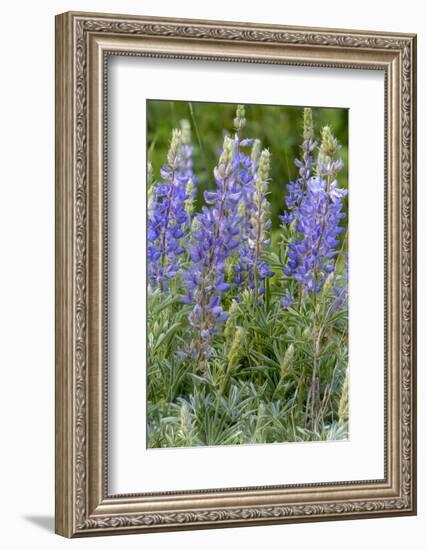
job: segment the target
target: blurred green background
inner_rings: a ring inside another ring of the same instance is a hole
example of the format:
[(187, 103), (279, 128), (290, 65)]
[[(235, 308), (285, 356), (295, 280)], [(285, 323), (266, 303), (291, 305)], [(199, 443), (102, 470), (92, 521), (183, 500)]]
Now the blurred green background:
[[(165, 161), (172, 129), (179, 128), (181, 119), (187, 119), (191, 125), (193, 149), (193, 169), (199, 181), (199, 185), (196, 209), (203, 203), (203, 190), (216, 187), (212, 171), (218, 160), (218, 155), (225, 133), (234, 134), (233, 122), (237, 104), (152, 100), (147, 100), (147, 140), (148, 158), (153, 167), (155, 178), (159, 178), (159, 170)], [(243, 138), (259, 138), (263, 148), (267, 147), (271, 154), (271, 168), (270, 197), (273, 230), (279, 226), (279, 215), (284, 211), (284, 198), (287, 193), (286, 184), (298, 177), (298, 171), (293, 159), (301, 156), (303, 106), (299, 107), (290, 106), (250, 105), (245, 105), (247, 123), (242, 133)], [(336, 108), (317, 108), (312, 109), (316, 140), (319, 144), (321, 127), (329, 124), (342, 147), (341, 154), (345, 166), (339, 175), (339, 186), (347, 188), (348, 182), (348, 110)], [(250, 147), (245, 150), (250, 154)]]

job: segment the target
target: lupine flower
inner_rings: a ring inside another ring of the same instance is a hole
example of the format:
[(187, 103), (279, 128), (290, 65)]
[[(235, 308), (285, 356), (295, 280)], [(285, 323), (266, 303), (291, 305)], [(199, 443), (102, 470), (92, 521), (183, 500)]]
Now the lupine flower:
[(285, 200), (288, 211), (283, 214), (280, 218), (283, 223), (291, 223), (295, 218), (294, 210), (298, 208), (303, 196), (307, 189), (307, 184), (312, 172), (313, 162), (312, 152), (317, 145), (314, 139), (314, 133), (312, 115), (312, 108), (304, 108), (303, 123), (302, 159), (295, 159), (295, 164), (299, 170), (299, 177), (295, 182), (291, 181), (288, 186), (288, 194)]
[(225, 281), (226, 261), (239, 243), (238, 236), (239, 230), (236, 212), (241, 193), (237, 180), (239, 166), (236, 157), (236, 141), (227, 136), (224, 141), (223, 148), (218, 164), (214, 170), (214, 174), (217, 187), (216, 191), (205, 191), (205, 201), (210, 207), (203, 206), (201, 213), (196, 216), (193, 225), (193, 243), (189, 245), (190, 267), (182, 274), (188, 292), (183, 298), (184, 302), (194, 305), (188, 318), (195, 334), (190, 346), (189, 354), (196, 359), (196, 369), (203, 365), (209, 355), (209, 345), (219, 326), (228, 316), (221, 306), (221, 294), (230, 288), (230, 284)]
[(281, 365), (281, 377), (282, 379), (286, 377), (290, 370), (290, 368), (292, 364), (295, 352), (295, 348), (292, 342), (287, 349), (283, 357), (283, 359)]
[[(235, 145), (235, 160), (239, 167), (238, 171), (237, 182), (240, 186), (241, 196), (242, 203), (246, 209), (250, 208), (252, 199), (253, 189), (253, 184), (260, 152), (260, 141), (251, 139), (242, 139), (242, 130), (246, 124), (245, 111), (244, 106), (238, 104), (236, 111), (236, 116), (234, 120), (234, 125), (236, 132), (234, 137)], [(252, 146), (251, 155), (248, 155), (241, 149)]]
[(290, 188), (290, 201), (294, 209), (292, 216), (298, 236), (289, 246), (288, 253), (288, 261), (284, 271), (285, 275), (291, 276), (301, 284), (303, 288), (310, 292), (319, 292), (328, 274), (334, 271), (335, 265), (336, 248), (339, 243), (339, 235), (343, 230), (339, 223), (346, 216), (342, 211), (342, 200), (347, 193), (345, 189), (340, 189), (334, 178), (337, 172), (342, 166), (340, 159), (335, 159), (339, 146), (329, 127), (325, 127), (322, 131), (322, 143), (320, 147), (316, 176), (310, 176), (305, 182), (305, 189), (301, 186), (298, 202), (294, 201), (295, 189)]
[[(271, 225), (269, 218), (269, 204), (267, 200), (268, 185), (269, 155), (268, 150), (261, 152), (261, 144), (258, 139), (254, 140), (250, 139), (241, 140), (241, 131), (246, 123), (244, 107), (238, 105), (234, 122), (236, 133), (235, 139), (236, 147), (236, 162), (239, 167), (237, 180), (240, 185), (241, 196), (237, 208), (237, 217), (239, 221), (240, 241), (237, 253), (237, 261), (233, 262), (234, 275), (232, 280), (237, 285), (247, 284), (250, 288), (254, 288), (257, 295), (261, 294), (260, 282), (273, 275), (262, 257), (264, 248), (269, 242), (267, 233)], [(252, 145), (250, 156), (244, 153), (240, 147)]]
[(191, 144), (191, 130), (190, 123), (184, 118), (181, 122), (181, 132), (180, 155), (180, 161), (178, 165), (177, 170), (179, 177), (183, 178), (186, 182), (191, 178), (195, 184), (196, 182), (196, 178), (193, 171), (193, 165), (192, 154), (193, 148)]
[(197, 192), (197, 189), (195, 185), (194, 181), (191, 177), (187, 183), (185, 188), (187, 197), (185, 201), (185, 211), (187, 215), (188, 221), (189, 226), (191, 226), (191, 220), (194, 208), (194, 199)]
[(178, 258), (184, 251), (181, 240), (184, 235), (183, 228), (188, 219), (185, 209), (185, 202), (187, 198), (184, 178), (180, 175), (182, 171), (182, 134), (176, 128), (173, 132), (167, 156), (167, 162), (162, 168), (160, 172), (161, 177), (160, 181), (152, 185), (148, 203), (147, 251), (148, 263), (148, 277), (151, 285), (166, 288), (168, 279), (175, 276), (179, 269)]
[(251, 267), (251, 282), (257, 296), (264, 291), (260, 287), (260, 283), (274, 274), (269, 268), (263, 258), (263, 252), (270, 242), (268, 233), (271, 226), (271, 221), (269, 217), (270, 207), (267, 197), (268, 191), (268, 180), (270, 165), (270, 153), (266, 148), (261, 154), (255, 182), (255, 187), (252, 198), (253, 203), (249, 219), (250, 226), (249, 235), (249, 246), (251, 255), (250, 259)]
[(251, 202), (246, 206), (243, 200), (239, 203), (238, 213), (240, 218), (244, 220), (241, 224), (241, 239), (238, 251), (238, 261), (233, 267), (235, 274), (233, 280), (238, 286), (245, 284), (250, 288), (255, 290), (256, 297), (264, 293), (264, 289), (261, 285), (262, 281), (274, 275), (263, 258), (264, 252), (270, 241), (268, 233), (271, 226), (271, 221), (269, 217), (270, 207), (267, 199), (268, 189), (269, 154), (266, 149), (261, 155), (256, 176), (254, 180)]
[(244, 106), (242, 105), (238, 105), (236, 109), (236, 115), (233, 122), (234, 122), (234, 126), (238, 135), (239, 135), (240, 138), (241, 131), (246, 124), (245, 111)]
[(252, 146), (251, 155), (251, 160), (252, 174), (255, 175), (258, 168), (260, 159), (261, 151), (261, 143), (259, 139), (255, 139), (253, 142)]
[(340, 201), (332, 202), (328, 193), (325, 181), (317, 177), (312, 177), (308, 183), (307, 192), (302, 200), (298, 211), (296, 229), (301, 236), (289, 245), (288, 258), (288, 264), (284, 271), (286, 275), (292, 276), (310, 292), (319, 292), (322, 284), (328, 274), (334, 270), (334, 260), (336, 253), (336, 248), (339, 243), (338, 235), (342, 232), (343, 228), (339, 225), (344, 215), (342, 211), (342, 205)]
[(185, 201), (185, 208), (188, 218), (188, 226), (191, 226), (191, 219), (194, 208), (194, 201), (197, 194), (197, 189), (198, 181), (193, 171), (193, 165), (192, 154), (193, 148), (191, 144), (191, 130), (189, 121), (184, 119), (181, 122), (181, 134), (180, 161), (177, 170), (178, 176), (185, 187), (187, 198)]
[(328, 126), (322, 127), (322, 138), (317, 161), (317, 174), (321, 177), (326, 177), (330, 179), (329, 183), (333, 183), (331, 178), (340, 171), (343, 166), (343, 161), (339, 158), (335, 158), (340, 150), (340, 147), (337, 140), (333, 135), (331, 128)]
[(313, 163), (313, 159), (311, 153), (316, 148), (316, 142), (314, 139), (314, 132), (312, 114), (312, 108), (304, 108), (303, 121), (303, 142), (302, 147), (303, 155), (301, 161), (296, 160), (295, 163), (299, 168), (299, 173), (303, 184), (306, 184), (310, 176)]
[[(254, 234), (257, 230), (253, 226), (255, 222), (250, 217), (257, 217), (254, 197), (256, 192), (255, 183), (260, 160), (261, 146), (260, 139), (241, 139), (241, 131), (246, 123), (244, 107), (238, 105), (234, 122), (236, 133), (235, 137), (237, 154), (236, 159), (239, 165), (238, 182), (240, 184), (241, 196), (237, 209), (239, 224), (240, 243), (234, 259), (230, 265), (232, 269), (231, 279), (237, 286), (247, 284), (254, 289), (254, 261), (257, 265), (257, 272), (260, 280), (265, 278), (269, 272), (265, 263), (261, 260), (261, 256), (255, 260), (254, 244), (255, 240)], [(240, 147), (252, 146), (250, 156), (243, 152)], [(260, 198), (260, 210), (265, 207), (264, 200)]]

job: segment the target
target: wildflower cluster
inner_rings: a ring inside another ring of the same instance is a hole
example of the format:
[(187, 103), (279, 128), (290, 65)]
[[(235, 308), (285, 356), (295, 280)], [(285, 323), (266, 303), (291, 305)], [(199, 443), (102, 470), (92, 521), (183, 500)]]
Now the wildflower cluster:
[[(316, 132), (311, 108), (304, 109), (300, 151), (295, 160), (295, 180), (288, 183), (278, 179), (275, 159), (286, 152), (265, 144), (256, 137), (245, 137), (255, 128), (243, 105), (238, 105), (218, 152), (212, 143), (213, 162), (208, 166), (198, 123), (196, 128), (200, 147), (192, 145), (190, 124), (186, 119), (172, 131), (165, 161), (156, 177), (150, 162), (147, 167), (148, 372), (148, 439), (150, 447), (332, 439), (346, 438), (348, 422), (348, 370), (347, 366), (348, 300), (348, 262), (346, 234), (346, 190), (343, 186), (340, 173), (343, 167), (340, 145), (329, 125)], [(284, 199), (284, 212), (278, 219), (274, 212)], [(278, 127), (278, 133), (291, 130)]]

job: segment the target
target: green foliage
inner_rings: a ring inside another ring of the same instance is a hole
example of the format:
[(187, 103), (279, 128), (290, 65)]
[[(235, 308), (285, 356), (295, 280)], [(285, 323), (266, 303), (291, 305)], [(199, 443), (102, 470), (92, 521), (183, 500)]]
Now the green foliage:
[[(166, 294), (157, 290), (149, 294), (148, 334), (148, 447), (168, 447), (327, 440), (347, 438), (348, 424), (348, 385), (345, 381), (348, 360), (347, 351), (347, 319), (345, 310), (327, 312), (334, 298), (331, 290), (319, 309), (312, 295), (303, 296), (300, 303), (285, 310), (280, 304), (280, 285), (277, 281), (268, 306), (256, 306), (249, 291), (239, 303), (232, 301), (229, 306), (230, 316), (213, 343), (213, 352), (204, 375), (194, 373), (188, 358), (179, 356), (184, 340), (191, 338), (186, 321), (189, 307), (180, 303), (178, 288)], [(313, 342), (316, 338), (320, 340), (320, 349), (317, 359), (317, 386), (310, 394), (314, 353)], [(315, 415), (313, 419), (311, 405), (314, 401)]]

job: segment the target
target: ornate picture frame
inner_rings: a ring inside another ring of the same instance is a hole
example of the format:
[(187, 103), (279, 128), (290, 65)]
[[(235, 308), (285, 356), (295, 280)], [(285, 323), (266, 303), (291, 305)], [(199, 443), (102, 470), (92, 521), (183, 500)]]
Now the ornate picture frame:
[[(56, 501), (55, 518), (57, 534), (68, 537), (226, 527), (408, 515), (416, 514), (416, 65), (416, 36), (409, 34), (290, 27), (229, 22), (187, 20), (70, 12), (56, 16)], [(384, 479), (189, 491), (117, 495), (108, 493), (108, 414), (106, 358), (108, 353), (106, 301), (107, 285), (105, 273), (107, 261), (106, 233), (107, 123), (107, 59), (112, 55), (247, 63), (280, 64), (307, 67), (330, 67), (383, 71), (385, 84), (384, 109), (385, 135), (384, 151), (385, 183), (385, 286), (386, 290), (385, 331), (385, 424)]]

